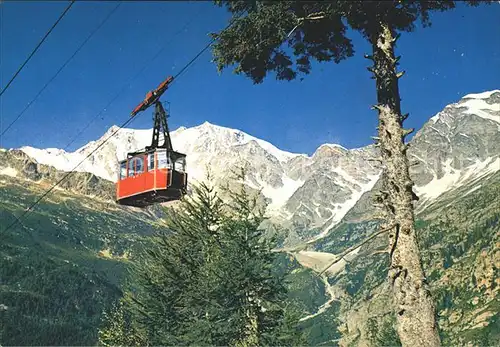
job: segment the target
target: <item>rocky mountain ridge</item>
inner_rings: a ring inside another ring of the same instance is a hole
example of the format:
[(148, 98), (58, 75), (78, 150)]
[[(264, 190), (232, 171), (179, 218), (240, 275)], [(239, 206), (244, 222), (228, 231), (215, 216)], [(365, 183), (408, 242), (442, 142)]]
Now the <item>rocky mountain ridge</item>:
[[(37, 183), (47, 185), (47, 188), (58, 183), (57, 188), (66, 190), (75, 193), (110, 201), (114, 200), (114, 185), (110, 182), (98, 177), (92, 173), (86, 172), (75, 172), (69, 173), (57, 170), (53, 166), (41, 164), (21, 150), (0, 150), (0, 162), (2, 162), (4, 167), (0, 171), (0, 183), (2, 176), (8, 176), (22, 180), (28, 180)], [(62, 180), (65, 175), (70, 175), (66, 179)]]
[[(259, 191), (268, 202), (268, 214), (288, 228), (297, 232), (300, 239), (312, 240), (323, 237), (338, 223), (363, 195), (374, 187), (380, 174), (380, 163), (372, 159), (377, 159), (377, 149), (372, 145), (356, 149), (347, 149), (339, 145), (323, 144), (310, 156), (303, 154), (285, 152), (266, 142), (238, 130), (221, 127), (206, 122), (190, 129), (182, 127), (172, 132), (172, 141), (176, 150), (187, 154), (188, 173), (192, 182), (203, 180), (209, 167), (216, 184), (233, 180), (229, 168), (247, 167), (246, 185)], [(449, 105), (433, 117), (419, 130), (411, 141), (409, 157), (412, 162), (411, 175), (416, 184), (415, 191), (421, 198), (420, 207), (425, 207), (443, 193), (461, 186), (479, 175), (487, 175), (500, 169), (500, 89), (488, 92), (467, 95), (457, 102)], [(77, 169), (114, 182), (117, 176), (117, 162), (125, 157), (126, 153), (145, 147), (150, 142), (151, 130), (122, 129)], [(68, 171), (110, 136), (118, 128), (114, 125), (100, 138), (71, 153), (58, 149), (38, 149), (30, 147), (21, 147), (22, 151), (40, 163), (53, 166), (59, 170)]]

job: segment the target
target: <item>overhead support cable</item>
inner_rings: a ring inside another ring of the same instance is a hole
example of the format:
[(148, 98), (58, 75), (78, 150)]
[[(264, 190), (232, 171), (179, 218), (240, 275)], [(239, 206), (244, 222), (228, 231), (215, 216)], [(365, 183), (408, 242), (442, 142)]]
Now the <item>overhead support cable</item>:
[(38, 44), (19, 68), (6, 85), (1, 91), (0, 93), (0, 97), (2, 96), (16, 78), (29, 61), (34, 55), (50, 34), (55, 28), (63, 18), (69, 10), (72, 7), (76, 0), (72, 0), (56, 21), (44, 36)]
[[(135, 75), (130, 78), (107, 104), (93, 117), (89, 121), (70, 141), (63, 149), (68, 150), (71, 145), (104, 113), (105, 113), (110, 106), (129, 88), (132, 82), (142, 75), (145, 70), (150, 66), (152, 62), (156, 60), (176, 37), (184, 31), (198, 16), (196, 15), (189, 20), (177, 31), (173, 35), (170, 39), (166, 41), (164, 45), (149, 59)], [(201, 10), (197, 13), (197, 14), (201, 13)]]
[(102, 27), (116, 11), (120, 7), (122, 3), (120, 1), (108, 14), (101, 22), (87, 37), (80, 45), (75, 51), (62, 65), (46, 84), (43, 86), (35, 96), (17, 116), (2, 132), (0, 136), (1, 137), (17, 122), (28, 109), (38, 98), (43, 92), (57, 77), (62, 71), (73, 59), (89, 41)]

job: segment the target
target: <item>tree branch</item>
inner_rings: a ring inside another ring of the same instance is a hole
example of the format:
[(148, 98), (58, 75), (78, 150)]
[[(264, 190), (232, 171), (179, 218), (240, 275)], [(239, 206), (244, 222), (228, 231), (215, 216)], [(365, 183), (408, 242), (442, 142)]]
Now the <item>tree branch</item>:
[(310, 14), (306, 17), (298, 18), (299, 21), (311, 20), (315, 20), (324, 19), (326, 17), (324, 13), (325, 12), (319, 12), (317, 13)]
[(326, 15), (323, 13), (325, 12), (320, 12), (316, 13), (312, 13), (305, 17), (297, 18), (298, 24), (288, 33), (287, 37), (291, 37), (290, 36), (304, 21), (309, 20), (318, 20), (326, 18)]

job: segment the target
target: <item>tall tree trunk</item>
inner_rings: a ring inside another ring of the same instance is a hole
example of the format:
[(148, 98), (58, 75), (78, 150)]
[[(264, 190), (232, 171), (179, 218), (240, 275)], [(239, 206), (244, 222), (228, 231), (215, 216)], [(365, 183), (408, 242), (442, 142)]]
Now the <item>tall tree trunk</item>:
[(382, 228), (390, 228), (389, 234), (390, 260), (389, 280), (392, 286), (394, 307), (397, 320), (397, 330), (403, 346), (439, 346), (440, 342), (435, 315), (435, 309), (422, 268), (415, 230), (413, 200), (417, 199), (412, 190), (413, 183), (409, 174), (409, 164), (406, 154), (408, 146), (405, 142), (405, 137), (413, 131), (403, 129), (402, 124), (406, 117), (401, 114), (398, 80), (402, 75), (395, 70), (398, 64), (394, 52), (397, 39), (389, 25), (381, 24), (380, 28), (371, 39), (374, 65), (372, 69), (376, 82), (378, 104), (373, 107), (378, 110), (379, 118), (377, 145), (379, 146), (384, 167), (382, 177), (384, 187), (378, 198), (386, 214), (386, 221)]

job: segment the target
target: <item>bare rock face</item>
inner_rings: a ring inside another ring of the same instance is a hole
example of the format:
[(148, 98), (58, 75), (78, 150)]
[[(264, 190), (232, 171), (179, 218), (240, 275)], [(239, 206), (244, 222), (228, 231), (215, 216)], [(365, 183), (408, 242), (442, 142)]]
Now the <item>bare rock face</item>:
[(322, 145), (307, 162), (302, 158), (295, 158), (288, 163), (288, 168), (296, 178), (301, 179), (304, 183), (290, 197), (285, 206), (286, 213), (291, 216), (288, 221), (292, 223), (300, 222), (301, 225), (314, 228), (320, 227), (329, 222), (342, 219), (345, 214), (363, 193), (371, 189), (378, 177), (380, 170), (375, 161), (370, 161), (377, 157), (373, 146), (368, 146), (364, 148), (349, 150), (337, 145)]
[[(37, 182), (43, 181), (51, 185), (55, 184), (68, 174), (57, 170), (53, 167), (41, 164), (20, 150), (0, 151), (0, 161), (4, 166), (0, 174), (12, 176)], [(114, 199), (114, 185), (108, 181), (98, 177), (91, 173), (77, 172), (73, 172), (56, 186), (60, 188), (80, 194), (89, 195), (109, 200)]]

